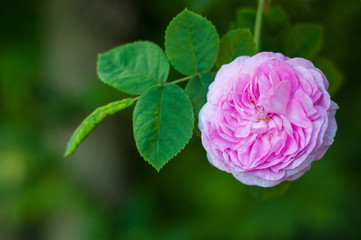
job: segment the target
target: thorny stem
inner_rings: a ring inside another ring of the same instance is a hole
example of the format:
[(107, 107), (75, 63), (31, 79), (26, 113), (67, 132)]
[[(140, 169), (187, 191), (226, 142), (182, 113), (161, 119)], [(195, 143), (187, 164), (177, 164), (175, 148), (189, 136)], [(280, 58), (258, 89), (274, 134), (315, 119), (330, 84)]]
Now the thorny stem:
[(257, 12), (256, 19), (255, 23), (254, 36), (256, 47), (259, 51), (260, 43), (260, 38), (261, 28), (262, 18), (264, 7), (265, 0), (258, 0), (258, 7)]

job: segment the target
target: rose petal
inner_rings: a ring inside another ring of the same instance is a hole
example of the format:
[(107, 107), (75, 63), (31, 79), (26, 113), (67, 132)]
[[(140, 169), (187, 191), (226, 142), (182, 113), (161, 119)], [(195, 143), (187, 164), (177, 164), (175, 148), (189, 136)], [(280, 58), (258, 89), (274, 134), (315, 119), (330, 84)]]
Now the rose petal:
[(278, 83), (269, 96), (265, 97), (264, 99), (260, 99), (260, 103), (264, 108), (266, 112), (284, 114), (286, 110), (287, 104), (289, 100), (290, 94), (290, 83), (287, 81), (283, 81), (279, 83)]

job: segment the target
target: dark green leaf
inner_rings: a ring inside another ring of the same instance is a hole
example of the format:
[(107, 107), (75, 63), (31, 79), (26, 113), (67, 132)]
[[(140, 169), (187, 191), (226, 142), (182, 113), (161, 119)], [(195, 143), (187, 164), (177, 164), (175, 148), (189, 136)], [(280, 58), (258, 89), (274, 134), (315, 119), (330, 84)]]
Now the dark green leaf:
[(188, 83), (185, 89), (186, 92), (190, 98), (194, 108), (195, 115), (198, 116), (198, 114), (200, 110), (207, 100), (206, 97), (208, 90), (209, 85), (213, 82), (215, 76), (214, 72), (210, 74), (206, 75), (201, 75), (201, 77), (197, 76), (191, 79)]
[(214, 0), (187, 0), (183, 3), (185, 4), (191, 9), (196, 12), (197, 12), (201, 14), (205, 12), (214, 5)]
[(254, 30), (255, 21), (256, 17), (256, 10), (255, 10), (251, 8), (241, 8), (237, 10), (236, 17), (236, 23), (235, 27), (238, 28), (249, 28), (252, 33)]
[(122, 100), (110, 103), (104, 106), (98, 108), (91, 113), (78, 127), (74, 132), (71, 137), (67, 145), (66, 151), (64, 156), (68, 156), (74, 152), (82, 141), (89, 135), (91, 131), (95, 129), (108, 115), (112, 115), (121, 110), (126, 108), (130, 106), (134, 103), (136, 99), (132, 98), (128, 98)]
[(286, 36), (284, 46), (285, 54), (290, 57), (302, 57), (308, 59), (313, 59), (319, 52), (321, 48), (322, 44), (322, 34), (323, 30), (321, 25), (311, 24), (301, 23), (303, 24), (298, 24), (293, 26), (290, 31)]
[(105, 53), (99, 55), (97, 69), (100, 79), (105, 83), (123, 92), (131, 94), (140, 94), (153, 85), (164, 83), (167, 79), (169, 71), (169, 64), (166, 56), (161, 48), (152, 42), (140, 41), (117, 47)]
[(265, 16), (265, 30), (271, 34), (276, 34), (284, 30), (289, 26), (289, 22), (287, 14), (280, 6), (273, 6)]
[(143, 94), (136, 105), (133, 115), (133, 128), (135, 141), (139, 152), (148, 162), (158, 170), (181, 150), (182, 150), (191, 137), (194, 124), (193, 110), (191, 102), (189, 98), (182, 88), (174, 84), (166, 84), (164, 87), (159, 85), (152, 87)]
[(220, 68), (223, 64), (227, 64), (239, 56), (245, 56), (243, 55), (251, 56), (257, 53), (257, 51), (253, 37), (249, 29), (242, 28), (244, 29), (236, 29), (229, 32), (223, 36), (220, 42), (220, 48), (216, 63), (217, 68)]
[(344, 78), (343, 74), (339, 68), (330, 60), (326, 58), (321, 58), (315, 61), (315, 66), (319, 68), (325, 75), (329, 82), (329, 86), (328, 91), (331, 96), (335, 95), (341, 87), (343, 84)]
[[(206, 102), (207, 98), (207, 94), (209, 85), (213, 82), (215, 75), (214, 73), (211, 73), (207, 75), (201, 75), (201, 77), (197, 76), (191, 79), (188, 83), (185, 89), (185, 90), (189, 97), (192, 103), (194, 111), (196, 125), (197, 125), (198, 121), (198, 115), (200, 110)], [(200, 135), (200, 131), (196, 126), (196, 135)]]
[(173, 67), (182, 74), (190, 76), (200, 73), (204, 74), (210, 71), (216, 61), (219, 45), (219, 38), (215, 28), (210, 21), (199, 15), (185, 9), (170, 22), (165, 34), (165, 47), (168, 58)]
[(284, 40), (287, 35), (290, 25), (287, 14), (281, 7), (277, 6), (272, 6), (269, 10), (265, 15), (265, 19), (264, 24), (262, 38), (261, 37), (262, 43), (262, 49), (264, 50), (276, 52), (282, 50), (283, 46)]

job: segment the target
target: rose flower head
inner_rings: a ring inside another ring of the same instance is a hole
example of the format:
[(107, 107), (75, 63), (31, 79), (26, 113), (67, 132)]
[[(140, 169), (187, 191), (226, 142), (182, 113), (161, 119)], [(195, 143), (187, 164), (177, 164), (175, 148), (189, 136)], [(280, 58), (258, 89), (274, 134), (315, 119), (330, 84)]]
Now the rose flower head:
[(328, 91), (328, 82), (324, 74), (309, 61), (302, 58), (289, 58), (279, 53), (262, 52), (252, 57), (244, 56), (239, 57), (230, 63), (222, 66), (218, 72), (213, 83), (209, 87), (206, 103), (199, 113), (199, 127), (202, 133), (202, 143), (207, 152), (208, 161), (216, 167), (222, 170), (233, 174), (235, 178), (247, 185), (256, 185), (264, 187), (272, 187), (283, 181), (295, 180), (309, 170), (312, 162), (321, 158), (332, 143), (337, 129), (335, 113), (338, 108), (337, 104), (331, 101)]

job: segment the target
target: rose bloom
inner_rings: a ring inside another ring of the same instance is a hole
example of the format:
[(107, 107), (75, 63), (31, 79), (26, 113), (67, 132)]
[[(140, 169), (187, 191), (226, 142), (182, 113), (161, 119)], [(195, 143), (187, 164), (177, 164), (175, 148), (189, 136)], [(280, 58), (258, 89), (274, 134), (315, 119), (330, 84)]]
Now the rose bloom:
[(289, 58), (279, 53), (262, 52), (252, 57), (244, 56), (239, 57), (230, 63), (222, 66), (218, 72), (213, 83), (209, 87), (207, 102), (199, 112), (199, 127), (202, 133), (202, 143), (207, 152), (208, 161), (216, 167), (231, 174), (244, 184), (266, 187), (274, 186), (285, 180), (290, 181), (298, 178), (309, 170), (312, 162), (321, 158), (332, 143), (337, 129), (335, 118), (335, 112), (338, 107), (331, 99), (327, 91), (328, 82), (324, 74), (309, 61), (302, 58)]

